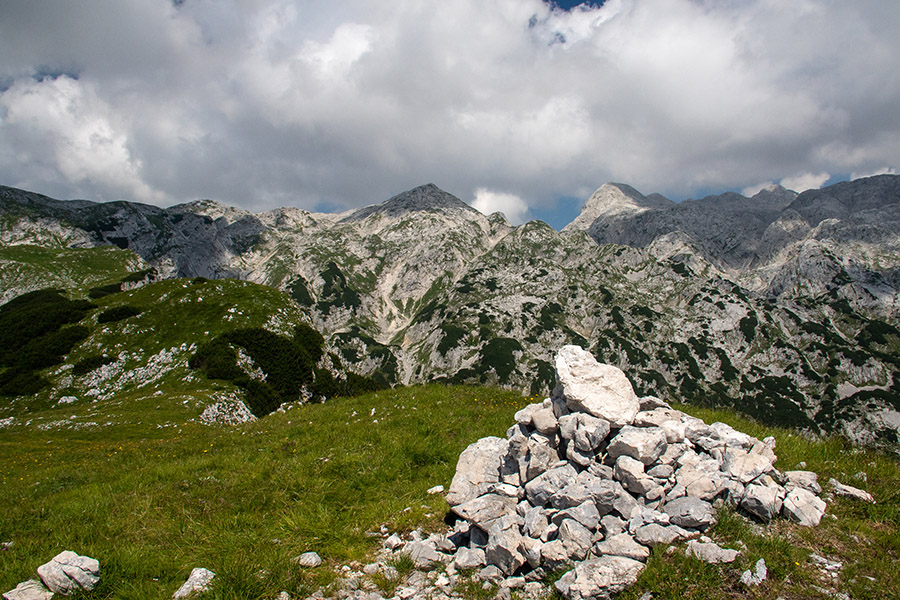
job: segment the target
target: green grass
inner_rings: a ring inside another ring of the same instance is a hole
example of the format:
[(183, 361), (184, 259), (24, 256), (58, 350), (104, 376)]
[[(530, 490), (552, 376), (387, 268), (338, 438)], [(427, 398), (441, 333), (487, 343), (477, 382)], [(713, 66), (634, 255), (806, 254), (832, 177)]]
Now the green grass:
[[(204, 566), (219, 574), (209, 598), (272, 598), (283, 589), (298, 597), (333, 583), (337, 565), (370, 560), (379, 540), (366, 534), (386, 525), (392, 531), (440, 529), (448, 507), (442, 498), (424, 493), (431, 485), (449, 485), (459, 453), (470, 443), (486, 435), (503, 435), (515, 411), (531, 400), (516, 393), (485, 388), (430, 386), (404, 388), (298, 407), (237, 427), (202, 426), (195, 419), (212, 395), (236, 391), (234, 386), (177, 371), (149, 386), (128, 388), (106, 400), (32, 410), (0, 435), (0, 482), (5, 512), (0, 522), (0, 542), (13, 541), (13, 548), (0, 553), (0, 590), (8, 590), (32, 575), (36, 567), (66, 548), (101, 560), (102, 584), (87, 598), (159, 598), (171, 596), (195, 566)], [(635, 600), (648, 590), (657, 599), (818, 598), (817, 586), (849, 593), (854, 598), (897, 598), (900, 580), (896, 567), (900, 562), (900, 468), (894, 457), (852, 448), (839, 439), (816, 440), (755, 422), (723, 409), (678, 407), (709, 422), (722, 421), (759, 438), (776, 436), (779, 469), (789, 470), (804, 462), (826, 482), (830, 476), (873, 492), (879, 502), (874, 505), (835, 499), (820, 527), (807, 529), (779, 520), (763, 528), (726, 509), (709, 534), (725, 547), (746, 547), (734, 565), (712, 566), (684, 556), (682, 547), (671, 553), (656, 549), (637, 585), (620, 598)], [(247, 283), (173, 281), (99, 299), (104, 308), (126, 303), (146, 308), (141, 314), (92, 332), (93, 345), (115, 347), (146, 328), (161, 339), (160, 349), (186, 341), (178, 323), (202, 322), (217, 332), (230, 324), (217, 322), (243, 295), (268, 290)], [(845, 563), (837, 586), (823, 581), (808, 557), (811, 551)], [(769, 581), (749, 591), (739, 583), (740, 574), (762, 556), (769, 566)], [(241, 324), (259, 325), (285, 306), (274, 290), (265, 310), (240, 316)], [(289, 560), (307, 550), (316, 550), (331, 568), (302, 570)], [(464, 598), (489, 596), (476, 580), (459, 587)], [(388, 594), (399, 581), (375, 577), (375, 583)], [(90, 357), (85, 347), (69, 360)], [(853, 478), (864, 470), (866, 482)]]
[[(195, 566), (204, 566), (219, 574), (211, 598), (272, 598), (283, 589), (299, 596), (331, 584), (336, 576), (332, 568), (301, 570), (289, 560), (307, 550), (317, 551), (330, 567), (370, 559), (379, 541), (367, 535), (385, 525), (392, 531), (440, 528), (448, 506), (441, 497), (425, 494), (430, 486), (450, 483), (459, 453), (472, 441), (487, 435), (503, 435), (515, 411), (530, 400), (515, 393), (486, 388), (429, 386), (406, 388), (298, 407), (238, 427), (211, 427), (183, 421), (188, 411), (177, 412), (182, 396), (167, 388), (160, 397), (122, 397), (116, 405), (125, 424), (97, 430), (42, 430), (22, 426), (5, 429), (0, 440), (0, 477), (5, 513), (0, 523), (0, 541), (14, 541), (12, 549), (0, 553), (0, 589), (7, 590), (32, 575), (36, 567), (65, 548), (100, 559), (103, 583), (88, 598), (159, 598), (171, 596)], [(845, 563), (837, 589), (857, 598), (897, 598), (900, 527), (897, 462), (888, 456), (851, 449), (838, 440), (816, 441), (753, 423), (724, 410), (687, 409), (708, 422), (721, 420), (758, 437), (777, 436), (780, 468), (787, 471), (803, 460), (826, 481), (831, 476), (870, 490), (879, 501), (874, 505), (836, 499), (819, 528), (805, 529), (780, 520), (763, 528), (726, 509), (710, 534), (725, 547), (747, 546), (735, 565), (710, 566), (684, 556), (682, 547), (672, 553), (656, 549), (637, 585), (620, 597), (634, 600), (649, 590), (655, 599), (817, 598), (814, 586), (824, 584), (807, 556), (814, 551)], [(740, 572), (764, 556), (769, 567), (769, 581), (750, 591), (738, 583)], [(462, 586), (464, 597), (483, 597), (479, 583)], [(155, 422), (180, 418), (182, 425), (157, 429)], [(387, 579), (375, 582), (388, 592), (399, 582)], [(852, 478), (859, 470), (868, 473), (866, 484)]]
[(459, 452), (478, 437), (504, 432), (516, 410), (528, 401), (517, 394), (481, 388), (410, 388), (295, 408), (251, 424), (233, 428), (209, 427), (188, 423), (178, 429), (152, 426), (152, 410), (147, 403), (124, 404), (122, 409), (143, 415), (144, 425), (115, 426), (97, 431), (41, 430), (19, 427), (4, 431), (0, 444), (0, 476), (6, 512), (0, 526), (0, 541), (14, 541), (12, 549), (0, 554), (0, 588), (6, 591), (30, 576), (36, 567), (65, 548), (98, 558), (103, 570), (102, 585), (90, 598), (158, 598), (170, 596), (195, 566), (205, 566), (220, 574), (215, 597), (270, 598), (282, 589), (308, 593), (334, 576), (325, 568), (306, 573), (290, 565), (289, 558), (313, 549), (331, 564), (364, 558), (378, 543), (365, 534), (385, 524), (393, 530), (439, 526), (447, 508), (441, 497), (424, 494), (431, 485), (449, 484)]
[(146, 268), (146, 264), (133, 252), (115, 247), (78, 248), (48, 248), (26, 245), (0, 246), (0, 290), (20, 289), (24, 291), (50, 287), (55, 287), (85, 292), (92, 287), (117, 283), (134, 272)]

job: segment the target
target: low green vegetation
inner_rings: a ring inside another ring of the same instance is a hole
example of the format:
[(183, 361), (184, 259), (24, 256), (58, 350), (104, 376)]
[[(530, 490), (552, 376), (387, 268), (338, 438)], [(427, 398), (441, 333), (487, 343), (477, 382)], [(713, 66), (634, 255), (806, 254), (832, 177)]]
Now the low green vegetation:
[[(391, 530), (440, 527), (447, 507), (441, 496), (428, 496), (424, 491), (435, 484), (449, 485), (459, 453), (478, 437), (502, 433), (512, 421), (512, 414), (530, 400), (515, 393), (489, 389), (434, 386), (405, 388), (299, 406), (241, 426), (223, 427), (186, 423), (175, 428), (157, 428), (145, 403), (132, 404), (133, 421), (143, 417), (144, 426), (36, 430), (25, 426), (6, 429), (0, 439), (0, 478), (7, 511), (0, 523), (0, 541), (15, 542), (2, 556), (0, 587), (4, 592), (32, 575), (35, 568), (65, 548), (100, 559), (103, 577), (100, 587), (85, 598), (169, 598), (195, 566), (205, 566), (220, 575), (213, 598), (274, 598), (283, 588), (300, 597), (335, 577), (326, 569), (303, 571), (288, 560), (307, 550), (316, 550), (329, 564), (366, 558), (378, 542), (366, 534), (386, 524)], [(153, 404), (178, 403), (180, 398), (153, 398)]]
[(92, 248), (42, 247), (29, 245), (0, 246), (0, 289), (29, 291), (38, 288), (61, 288), (73, 290), (78, 296), (93, 287), (112, 284), (140, 275), (138, 281), (151, 274), (153, 270), (138, 270), (147, 265), (132, 252), (112, 246)]
[(40, 370), (60, 363), (73, 347), (88, 336), (89, 328), (76, 324), (87, 316), (96, 306), (84, 300), (69, 300), (61, 290), (46, 289), (28, 293), (17, 297), (0, 307), (0, 383), (0, 395), (9, 396), (35, 393), (50, 384), (39, 374)]
[(143, 311), (137, 307), (126, 304), (115, 306), (100, 313), (97, 318), (97, 323), (106, 323), (118, 321), (141, 314)]
[[(78, 430), (11, 427), (0, 437), (0, 478), (7, 511), (0, 523), (0, 540), (14, 543), (1, 557), (0, 588), (7, 590), (31, 576), (37, 566), (67, 548), (101, 560), (102, 584), (85, 598), (157, 599), (171, 596), (195, 566), (205, 566), (218, 574), (210, 598), (274, 598), (282, 589), (299, 598), (334, 583), (341, 563), (370, 560), (380, 540), (368, 534), (385, 526), (391, 531), (440, 530), (448, 507), (441, 497), (425, 494), (430, 486), (450, 483), (459, 453), (470, 443), (485, 435), (503, 435), (517, 409), (537, 399), (488, 388), (432, 386), (399, 389), (299, 406), (237, 427), (202, 426), (193, 422), (161, 429), (147, 419), (142, 428), (117, 426)], [(900, 576), (895, 567), (900, 557), (900, 468), (893, 457), (849, 448), (842, 440), (813, 440), (735, 416), (733, 411), (679, 407), (709, 422), (722, 421), (759, 438), (776, 435), (780, 469), (789, 470), (804, 462), (826, 482), (831, 476), (871, 491), (879, 501), (873, 505), (840, 499), (832, 501), (820, 527), (807, 529), (780, 520), (762, 527), (727, 509), (709, 535), (725, 547), (746, 547), (735, 565), (708, 565), (685, 557), (680, 544), (672, 552), (656, 549), (637, 584), (618, 598), (636, 600), (648, 591), (656, 598), (705, 600), (763, 598), (827, 598), (818, 588), (848, 593), (858, 599), (898, 598)], [(769, 580), (749, 590), (738, 582), (741, 572), (761, 558), (767, 560)], [(843, 563), (838, 583), (824, 580), (809, 556), (813, 552)], [(304, 571), (289, 560), (311, 549), (326, 559), (324, 568)], [(483, 598), (484, 591), (475, 583), (465, 588), (464, 598)], [(375, 580), (387, 594), (398, 582)], [(129, 410), (146, 415), (148, 406), (136, 402)], [(164, 404), (176, 400), (163, 395), (153, 401)]]

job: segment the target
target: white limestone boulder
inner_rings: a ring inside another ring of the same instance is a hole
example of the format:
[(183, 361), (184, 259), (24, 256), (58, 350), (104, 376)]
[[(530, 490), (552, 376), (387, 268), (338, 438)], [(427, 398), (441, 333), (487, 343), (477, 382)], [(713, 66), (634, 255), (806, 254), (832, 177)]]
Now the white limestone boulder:
[(593, 355), (577, 346), (569, 345), (563, 347), (558, 353), (556, 359), (556, 372), (558, 383), (558, 390), (565, 399), (568, 408), (574, 412), (584, 412), (610, 422), (613, 426), (618, 427), (631, 424), (640, 409), (640, 403), (629, 380), (621, 370), (613, 366), (598, 363)]
[(85, 556), (81, 556), (71, 551), (63, 551), (47, 563), (38, 567), (37, 573), (44, 584), (50, 591), (63, 595), (70, 595), (80, 590), (91, 591), (99, 581), (99, 562), (95, 559)]
[(455, 473), (446, 497), (447, 502), (452, 506), (456, 506), (483, 494), (490, 486), (500, 481), (500, 469), (508, 450), (508, 440), (496, 437), (485, 437), (469, 445), (460, 455)]
[(825, 502), (806, 489), (798, 487), (789, 491), (783, 502), (782, 509), (782, 514), (791, 520), (803, 526), (808, 527), (818, 526), (825, 512), (827, 506)]
[(650, 465), (666, 452), (667, 444), (665, 432), (659, 427), (642, 427), (624, 426), (610, 442), (607, 452), (610, 457), (615, 459), (622, 455), (626, 455), (641, 462), (645, 465)]
[(557, 590), (569, 600), (590, 600), (607, 599), (611, 597), (634, 584), (644, 567), (644, 563), (632, 559), (619, 556), (602, 556), (600, 558), (584, 561), (568, 572), (554, 584)]
[(188, 579), (173, 595), (173, 599), (178, 600), (178, 599), (187, 598), (195, 594), (199, 594), (208, 591), (216, 573), (204, 568), (194, 568), (191, 573)]

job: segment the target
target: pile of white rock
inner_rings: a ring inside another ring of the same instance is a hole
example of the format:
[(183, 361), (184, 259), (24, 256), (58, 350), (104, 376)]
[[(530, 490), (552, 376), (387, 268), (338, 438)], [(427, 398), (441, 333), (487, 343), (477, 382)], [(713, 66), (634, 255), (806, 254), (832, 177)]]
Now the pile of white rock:
[[(638, 398), (625, 374), (616, 367), (597, 363), (593, 356), (577, 346), (565, 346), (556, 357), (557, 385), (551, 398), (520, 410), (505, 438), (485, 437), (463, 450), (446, 499), (459, 519), (450, 538), (457, 547), (452, 564), (499, 569), (504, 577), (523, 577), (532, 581), (563, 566), (574, 566), (555, 585), (567, 598), (604, 598), (634, 584), (653, 546), (696, 537), (716, 522), (716, 508), (728, 502), (761, 522), (780, 514), (804, 526), (817, 526), (825, 511), (816, 474), (808, 471), (777, 471), (774, 438), (759, 440), (722, 423), (707, 424), (652, 397)], [(722, 550), (706, 539), (692, 543), (689, 550), (698, 555), (709, 552), (717, 561), (734, 560), (738, 552)]]

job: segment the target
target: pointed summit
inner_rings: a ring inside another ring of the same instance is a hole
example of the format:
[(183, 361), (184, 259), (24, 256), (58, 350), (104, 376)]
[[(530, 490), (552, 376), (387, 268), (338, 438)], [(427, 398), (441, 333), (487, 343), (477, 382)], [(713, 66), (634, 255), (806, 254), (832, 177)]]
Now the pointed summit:
[(398, 217), (411, 212), (419, 212), (446, 213), (463, 211), (480, 214), (460, 199), (442, 190), (434, 184), (430, 183), (399, 194), (380, 204), (360, 208), (344, 218), (342, 222), (358, 221), (377, 214), (393, 217)]
[(675, 203), (658, 194), (653, 194), (645, 196), (629, 185), (618, 183), (606, 183), (596, 190), (592, 196), (587, 200), (580, 214), (561, 231), (587, 231), (595, 220), (601, 216), (606, 217), (630, 215), (638, 214), (654, 208), (665, 208)]

